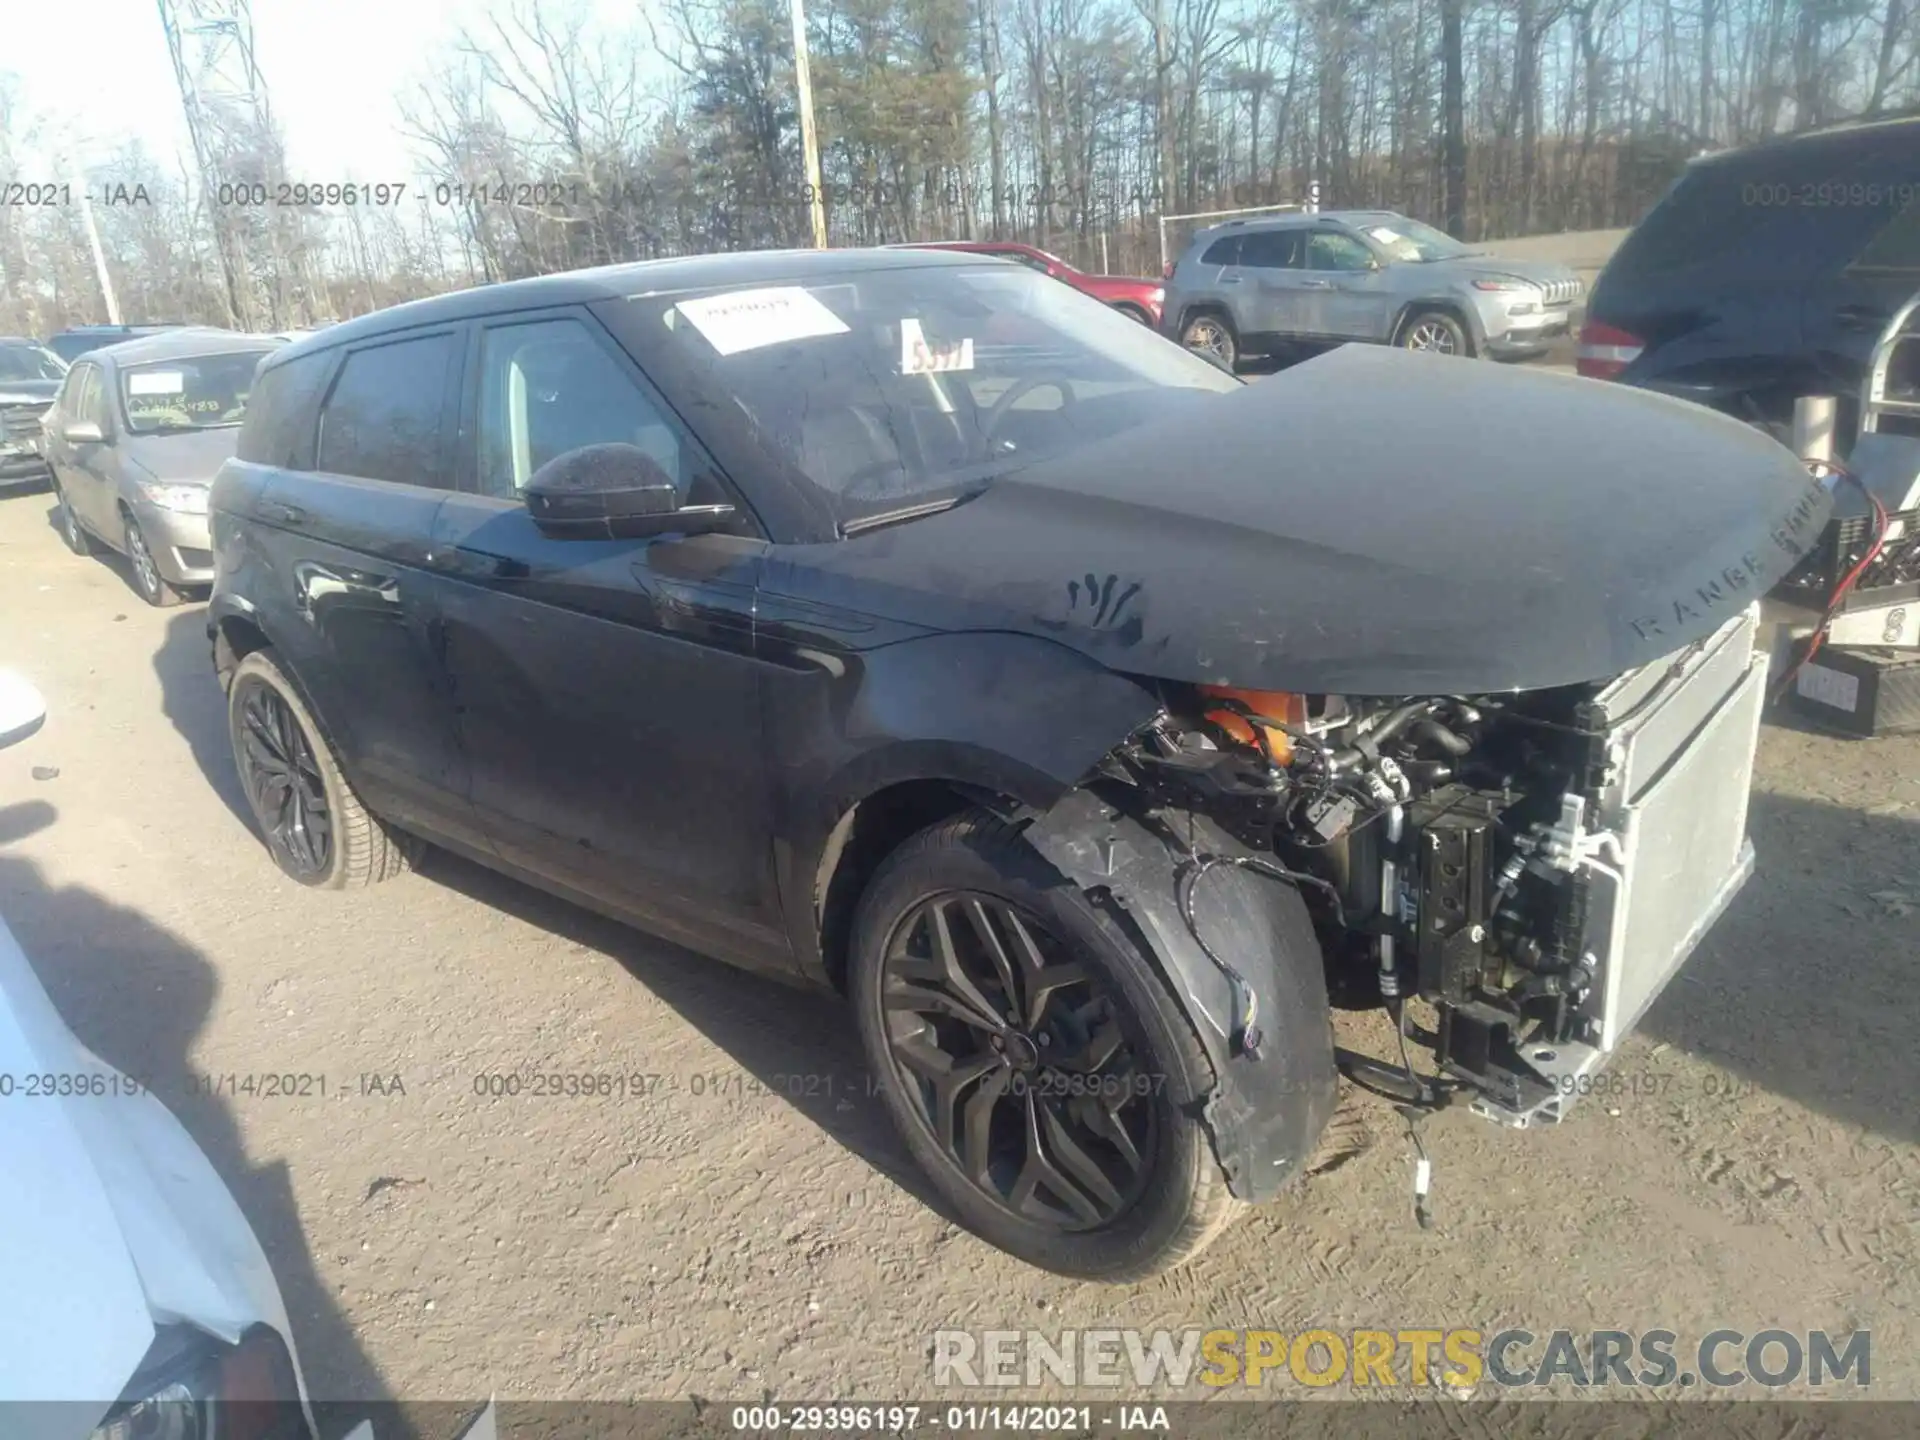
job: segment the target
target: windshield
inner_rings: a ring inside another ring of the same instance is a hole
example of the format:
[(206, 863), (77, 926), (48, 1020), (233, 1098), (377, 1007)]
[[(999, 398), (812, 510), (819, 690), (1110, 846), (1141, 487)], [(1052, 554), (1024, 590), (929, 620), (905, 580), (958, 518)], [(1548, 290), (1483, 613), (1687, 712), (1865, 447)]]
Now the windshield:
[(669, 331), (661, 383), (702, 382), (724, 394), (761, 444), (817, 489), (843, 529), (908, 507), (959, 498), (1002, 474), (1151, 421), (1177, 405), (1239, 387), (1231, 375), (1110, 308), (1041, 274), (992, 262), (978, 265), (879, 269), (829, 281), (633, 298), (644, 323)]
[(132, 433), (152, 433), (165, 430), (207, 429), (240, 424), (257, 363), (270, 351), (262, 349), (147, 363), (122, 369), (121, 384), (127, 427)]
[(83, 354), (130, 337), (119, 333), (93, 334), (81, 332), (60, 334), (49, 338), (46, 345), (69, 364)]
[(1365, 233), (1386, 251), (1393, 261), (1425, 262), (1457, 258), (1473, 253), (1469, 248), (1442, 232), (1419, 222), (1399, 217), (1364, 226)]
[(40, 345), (0, 345), (0, 382), (21, 381), (60, 380), (66, 372), (68, 366), (55, 354)]

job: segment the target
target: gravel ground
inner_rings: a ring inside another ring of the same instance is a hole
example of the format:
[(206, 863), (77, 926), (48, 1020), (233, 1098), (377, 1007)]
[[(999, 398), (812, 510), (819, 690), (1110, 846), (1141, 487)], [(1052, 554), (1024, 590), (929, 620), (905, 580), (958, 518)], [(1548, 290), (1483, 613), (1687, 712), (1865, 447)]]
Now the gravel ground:
[[(116, 562), (75, 558), (59, 545), (44, 494), (0, 499), (0, 661), (33, 677), (51, 705), (46, 730), (0, 756), (0, 906), (64, 1014), (87, 1044), (167, 1097), (239, 1196), (277, 1267), (316, 1395), (357, 1399), (928, 1396), (934, 1328), (1479, 1326), (1668, 1328), (1695, 1339), (1715, 1327), (1872, 1330), (1874, 1395), (1920, 1399), (1920, 988), (1920, 737), (1858, 744), (1769, 725), (1753, 807), (1760, 873), (1650, 1016), (1616, 1068), (1624, 1092), (1588, 1101), (1559, 1129), (1511, 1135), (1454, 1110), (1428, 1123), (1437, 1227), (1422, 1232), (1409, 1217), (1410, 1152), (1397, 1115), (1352, 1096), (1317, 1173), (1282, 1201), (1250, 1213), (1191, 1269), (1122, 1291), (1029, 1271), (955, 1228), (931, 1208), (867, 1087), (852, 1027), (835, 1002), (716, 966), (441, 854), (416, 874), (352, 897), (311, 893), (279, 878), (242, 815), (198, 607), (147, 609)], [(652, 1095), (558, 1100), (477, 1096), (476, 1077), (543, 1070), (668, 1076)], [(189, 1076), (325, 1076), (326, 1095), (206, 1094)]]

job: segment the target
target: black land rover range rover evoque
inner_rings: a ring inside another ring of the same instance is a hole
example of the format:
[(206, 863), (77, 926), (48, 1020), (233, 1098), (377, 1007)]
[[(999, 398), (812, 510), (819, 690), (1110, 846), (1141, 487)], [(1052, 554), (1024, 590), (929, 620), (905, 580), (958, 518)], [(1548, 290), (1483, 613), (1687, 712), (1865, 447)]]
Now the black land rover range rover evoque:
[[(1787, 450), (1737, 422), (1662, 396), (1379, 349), (1340, 350), (1252, 386), (1047, 277), (957, 253), (845, 251), (718, 255), (557, 275), (439, 297), (343, 323), (269, 357), (213, 496), (211, 636), (244, 787), (278, 866), (302, 884), (344, 889), (397, 875), (427, 840), (720, 958), (844, 991), (886, 1105), (938, 1189), (982, 1236), (1042, 1267), (1110, 1280), (1144, 1276), (1198, 1252), (1241, 1202), (1267, 1201), (1300, 1174), (1335, 1101), (1329, 996), (1387, 1007), (1410, 1044), (1368, 1072), (1516, 1125), (1560, 1118), (1750, 873), (1744, 818), (1765, 673), (1753, 650), (1754, 604), (1820, 532), (1829, 499)], [(1519, 411), (1530, 416), (1527, 446), (1487, 445)]]

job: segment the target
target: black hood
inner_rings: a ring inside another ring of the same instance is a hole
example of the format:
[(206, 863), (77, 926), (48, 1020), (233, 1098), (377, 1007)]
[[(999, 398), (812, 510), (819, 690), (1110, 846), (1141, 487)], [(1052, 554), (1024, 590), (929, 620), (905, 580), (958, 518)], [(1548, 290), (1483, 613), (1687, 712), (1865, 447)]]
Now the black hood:
[(1344, 694), (1480, 693), (1598, 681), (1669, 653), (1714, 629), (1778, 582), (1822, 530), (1832, 499), (1787, 449), (1743, 424), (1681, 401), (1585, 379), (1352, 345), (1008, 477), (951, 511), (805, 551), (808, 563), (772, 567), (769, 587), (939, 630), (1004, 630), (1052, 638), (1120, 671), (1179, 681)]

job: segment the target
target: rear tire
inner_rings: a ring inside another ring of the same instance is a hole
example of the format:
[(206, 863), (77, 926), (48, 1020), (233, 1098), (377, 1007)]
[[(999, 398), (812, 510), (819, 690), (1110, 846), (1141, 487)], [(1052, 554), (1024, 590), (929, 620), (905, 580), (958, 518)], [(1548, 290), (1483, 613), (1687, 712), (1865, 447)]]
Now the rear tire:
[(1116, 921), (1046, 863), (1011, 826), (975, 810), (922, 831), (881, 864), (861, 900), (855, 920), (849, 980), (863, 1042), (889, 1111), (913, 1156), (958, 1217), (982, 1239), (1033, 1265), (1065, 1276), (1112, 1282), (1141, 1280), (1187, 1262), (1219, 1235), (1239, 1211), (1196, 1112), (1215, 1076), (1191, 1024), (1148, 959)]
[(64, 543), (74, 554), (82, 556), (95, 556), (98, 552), (98, 543), (79, 520), (63, 490), (56, 485), (55, 492), (58, 502), (58, 527)]
[(340, 768), (332, 750), (298, 692), (277, 665), (269, 649), (251, 651), (235, 668), (228, 687), (229, 734), (241, 783), (274, 863), (289, 877), (313, 888), (339, 890), (362, 888), (405, 872), (411, 867), (414, 846), (410, 838), (384, 824), (364, 807)]
[(1216, 357), (1230, 373), (1237, 364), (1240, 356), (1236, 334), (1230, 320), (1224, 315), (1214, 311), (1204, 311), (1187, 317), (1181, 331), (1181, 343), (1187, 348)]

